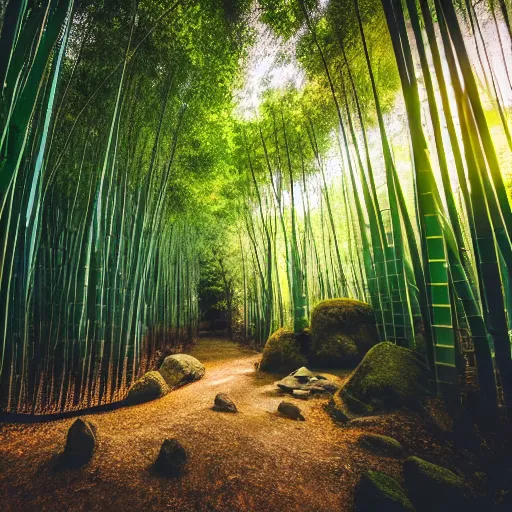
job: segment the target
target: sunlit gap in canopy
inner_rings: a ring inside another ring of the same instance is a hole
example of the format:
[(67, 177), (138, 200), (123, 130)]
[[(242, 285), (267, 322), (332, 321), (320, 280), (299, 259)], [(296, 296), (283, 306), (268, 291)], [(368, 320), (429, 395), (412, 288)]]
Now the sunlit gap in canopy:
[(299, 90), (305, 83), (306, 79), (305, 73), (296, 59), (296, 44), (301, 34), (297, 33), (289, 41), (285, 41), (257, 18), (252, 23), (252, 27), (255, 33), (254, 42), (250, 49), (246, 58), (243, 88), (234, 93), (236, 103), (235, 114), (243, 120), (253, 120), (258, 118), (259, 107), (263, 101), (265, 92), (271, 90), (281, 90), (291, 87)]

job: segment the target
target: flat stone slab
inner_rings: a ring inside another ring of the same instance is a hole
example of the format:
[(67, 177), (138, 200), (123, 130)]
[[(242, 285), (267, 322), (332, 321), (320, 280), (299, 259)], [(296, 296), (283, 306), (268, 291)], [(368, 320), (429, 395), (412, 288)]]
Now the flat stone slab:
[(285, 377), (279, 381), (275, 382), (275, 385), (285, 392), (292, 393), (297, 390), (310, 392), (312, 394), (316, 394), (327, 393), (332, 394), (340, 389), (340, 385), (333, 381), (320, 376), (316, 376), (310, 379), (306, 382), (302, 382), (293, 375)]
[(309, 398), (311, 394), (310, 391), (306, 390), (295, 390), (292, 392), (292, 396), (303, 399), (307, 399)]

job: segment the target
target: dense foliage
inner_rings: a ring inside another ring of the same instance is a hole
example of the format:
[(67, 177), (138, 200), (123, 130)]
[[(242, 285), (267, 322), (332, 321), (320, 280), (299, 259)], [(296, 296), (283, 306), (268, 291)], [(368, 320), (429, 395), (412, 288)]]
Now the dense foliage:
[[(311, 0), (198, 0), (113, 2), (66, 0), (5, 2), (0, 43), (0, 80), (3, 84), (0, 114), (0, 229), (2, 244), (0, 251), (0, 396), (5, 409), (36, 412), (105, 403), (123, 396), (134, 379), (152, 365), (158, 351), (178, 346), (196, 335), (199, 316), (213, 309), (226, 311), (229, 326), (238, 321), (243, 337), (262, 344), (278, 327), (305, 329), (313, 305), (324, 298), (351, 297), (369, 302), (375, 309), (380, 338), (424, 353), (440, 386), (466, 385), (472, 373), (492, 415), (499, 404), (512, 405), (511, 319), (512, 217), (506, 183), (511, 179), (511, 88), (510, 6), (506, 1), (481, 4), (443, 0), (333, 0), (318, 3)], [(235, 99), (244, 89), (244, 74), (262, 30), (292, 51), (305, 80), (281, 87), (268, 87), (256, 112), (241, 112)], [(483, 32), (498, 41), (494, 50)]]

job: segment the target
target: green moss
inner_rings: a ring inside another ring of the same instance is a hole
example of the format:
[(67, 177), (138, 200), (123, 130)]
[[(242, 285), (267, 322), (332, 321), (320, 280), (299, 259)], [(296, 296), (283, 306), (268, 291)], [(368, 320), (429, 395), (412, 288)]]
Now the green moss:
[(287, 329), (281, 328), (272, 334), (267, 341), (264, 348), (262, 358), (259, 366), (260, 370), (278, 372), (289, 372), (307, 364), (307, 360), (302, 351), (301, 343), (293, 332)]
[(394, 457), (401, 457), (404, 451), (402, 445), (396, 440), (390, 437), (376, 434), (364, 434), (359, 437), (358, 441), (361, 446), (376, 453)]
[(320, 301), (314, 308), (311, 314), (312, 320), (312, 329), (315, 321), (315, 328), (326, 329), (330, 328), (333, 322), (344, 324), (348, 324), (356, 322), (360, 322), (371, 323), (375, 321), (374, 312), (372, 306), (364, 302), (353, 299), (343, 298), (336, 298)]
[(311, 316), (312, 355), (316, 364), (323, 366), (340, 367), (355, 366), (369, 349), (379, 340), (373, 308), (369, 304), (351, 299), (330, 299), (321, 302), (314, 307)]
[(372, 512), (377, 511), (394, 512), (413, 511), (415, 510), (406, 493), (398, 481), (389, 475), (379, 471), (369, 470), (362, 475), (356, 489), (355, 500), (355, 507), (357, 512)]
[(347, 336), (339, 335), (336, 340), (338, 344), (345, 355), (352, 357), (353, 356), (357, 356), (359, 352), (358, 348), (354, 340)]
[(414, 456), (408, 458), (404, 464), (404, 474), (406, 486), (412, 501), (419, 510), (451, 511), (464, 507), (467, 501), (465, 494), (467, 487), (463, 479), (448, 469), (426, 461)]
[(407, 459), (404, 468), (406, 472), (414, 472), (435, 483), (441, 485), (460, 487), (464, 487), (464, 480), (460, 477), (448, 469), (426, 461), (416, 456), (412, 456)]
[(150, 371), (145, 374), (133, 384), (129, 390), (126, 401), (131, 404), (136, 404), (141, 403), (159, 398), (163, 396), (169, 392), (169, 388), (161, 374), (157, 371)]
[(426, 364), (418, 354), (409, 349), (397, 346), (388, 342), (383, 342), (371, 348), (357, 368), (353, 372), (339, 393), (351, 411), (362, 414), (369, 414), (380, 411), (392, 410), (404, 406), (410, 406), (415, 404), (429, 393), (430, 386), (428, 370)]

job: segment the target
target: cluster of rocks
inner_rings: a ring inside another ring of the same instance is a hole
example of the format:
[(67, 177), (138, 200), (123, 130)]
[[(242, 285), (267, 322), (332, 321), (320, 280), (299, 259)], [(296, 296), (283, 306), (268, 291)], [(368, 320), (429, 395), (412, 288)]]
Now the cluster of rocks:
[(201, 379), (205, 373), (205, 367), (201, 362), (192, 356), (185, 354), (176, 354), (166, 357), (158, 371), (150, 371), (145, 374), (130, 387), (126, 400), (130, 404), (137, 404), (156, 399), (166, 395), (169, 391), (185, 384), (191, 382)]
[[(64, 465), (70, 467), (81, 467), (89, 462), (98, 444), (97, 427), (93, 422), (88, 419), (78, 418), (71, 426), (68, 431), (65, 445), (62, 457)], [(187, 455), (185, 449), (177, 439), (173, 438), (169, 438), (164, 440), (154, 465), (156, 471), (168, 476), (179, 476), (187, 460)], [(237, 412), (237, 407), (227, 394), (220, 393), (215, 396), (213, 409), (217, 411), (234, 413)], [(162, 380), (163, 378), (158, 372), (147, 372), (153, 375), (146, 374), (143, 378), (151, 382), (160, 378), (152, 374), (158, 374)]]
[[(81, 467), (89, 462), (98, 444), (97, 427), (91, 420), (79, 418), (69, 428), (62, 457), (64, 464), (69, 467)], [(185, 449), (176, 438), (168, 438), (163, 442), (154, 465), (156, 471), (169, 476), (179, 476), (188, 459)], [(238, 413), (238, 407), (226, 393), (218, 393), (215, 397), (212, 409), (219, 412)], [(278, 412), (284, 416), (296, 420), (305, 421), (299, 408), (293, 404), (283, 401), (278, 405)]]
[(339, 384), (319, 374), (315, 374), (307, 368), (303, 366), (274, 384), (282, 391), (290, 394), (297, 398), (306, 399), (313, 395), (332, 394), (339, 390), (340, 386)]
[(395, 477), (382, 471), (368, 470), (361, 475), (355, 491), (355, 512), (371, 512), (379, 510), (394, 512), (425, 512), (434, 510), (440, 512), (451, 512), (455, 510), (473, 510), (471, 506), (476, 506), (476, 510), (481, 510), (479, 506), (485, 507), (483, 502), (475, 495), (463, 478), (450, 470), (427, 461), (415, 456), (409, 456), (403, 463), (404, 480), (403, 484)]
[[(68, 430), (64, 451), (62, 454), (62, 461), (66, 467), (81, 467), (88, 463), (92, 456), (98, 444), (97, 433), (97, 427), (91, 420), (78, 418)], [(164, 440), (154, 464), (155, 471), (168, 476), (179, 476), (181, 473), (187, 461), (187, 455), (185, 449), (177, 439), (169, 438)]]
[[(237, 406), (229, 396), (225, 393), (220, 393), (216, 395), (212, 409), (219, 412), (235, 413), (238, 412)], [(283, 401), (278, 405), (277, 411), (283, 416), (294, 420), (305, 421), (305, 419), (299, 407), (289, 402)]]
[[(238, 412), (237, 406), (229, 396), (225, 393), (220, 393), (216, 395), (212, 409), (219, 412), (235, 413)], [(278, 405), (277, 411), (283, 416), (294, 420), (305, 421), (305, 419), (299, 407), (289, 402), (283, 401)]]
[(288, 372), (298, 367), (310, 365), (327, 368), (352, 368), (358, 364), (370, 348), (379, 342), (374, 310), (369, 304), (351, 299), (341, 298), (325, 300), (316, 305), (311, 314), (311, 326), (300, 333), (295, 333), (291, 330), (282, 328), (272, 334), (266, 342), (259, 366), (260, 370), (275, 372)]
[[(258, 370), (277, 372), (287, 372), (295, 368), (299, 368), (276, 383), (281, 390), (298, 398), (308, 399), (311, 395), (328, 393), (332, 396), (328, 409), (337, 421), (348, 422), (356, 416), (373, 415), (406, 407), (415, 408), (435, 390), (425, 359), (415, 351), (387, 342), (379, 343), (374, 312), (370, 305), (353, 299), (329, 299), (319, 303), (311, 312), (311, 327), (298, 334), (285, 329), (280, 329), (272, 334), (266, 342)], [(327, 368), (356, 368), (342, 384), (315, 374), (306, 368), (307, 364)]]
[(485, 491), (481, 495), (466, 482), (463, 477), (446, 468), (425, 460), (416, 456), (407, 456), (406, 451), (398, 441), (390, 437), (371, 433), (365, 433), (358, 438), (358, 445), (381, 456), (403, 459), (402, 469), (403, 481), (383, 471), (367, 470), (361, 476), (355, 490), (355, 512), (371, 512), (379, 510), (395, 512), (429, 512), (434, 510), (441, 512), (451, 512), (455, 510), (486, 510), (490, 503)]
[[(162, 397), (174, 389), (187, 383), (201, 379), (205, 373), (205, 367), (195, 358), (186, 354), (177, 354), (166, 357), (158, 371), (148, 371), (130, 387), (126, 400), (129, 405), (138, 404)], [(80, 418), (75, 421), (68, 431), (62, 461), (67, 466), (82, 466), (90, 460), (97, 445), (97, 426), (89, 420)], [(168, 474), (179, 474), (177, 467), (183, 465), (186, 460), (186, 454), (182, 448), (172, 440), (167, 439), (163, 444), (156, 464), (157, 468), (168, 468), (162, 471)], [(218, 395), (215, 400), (218, 410), (228, 410), (236, 413), (236, 406), (225, 396)], [(183, 461), (178, 464), (178, 459)], [(176, 461), (171, 463), (171, 459)]]

